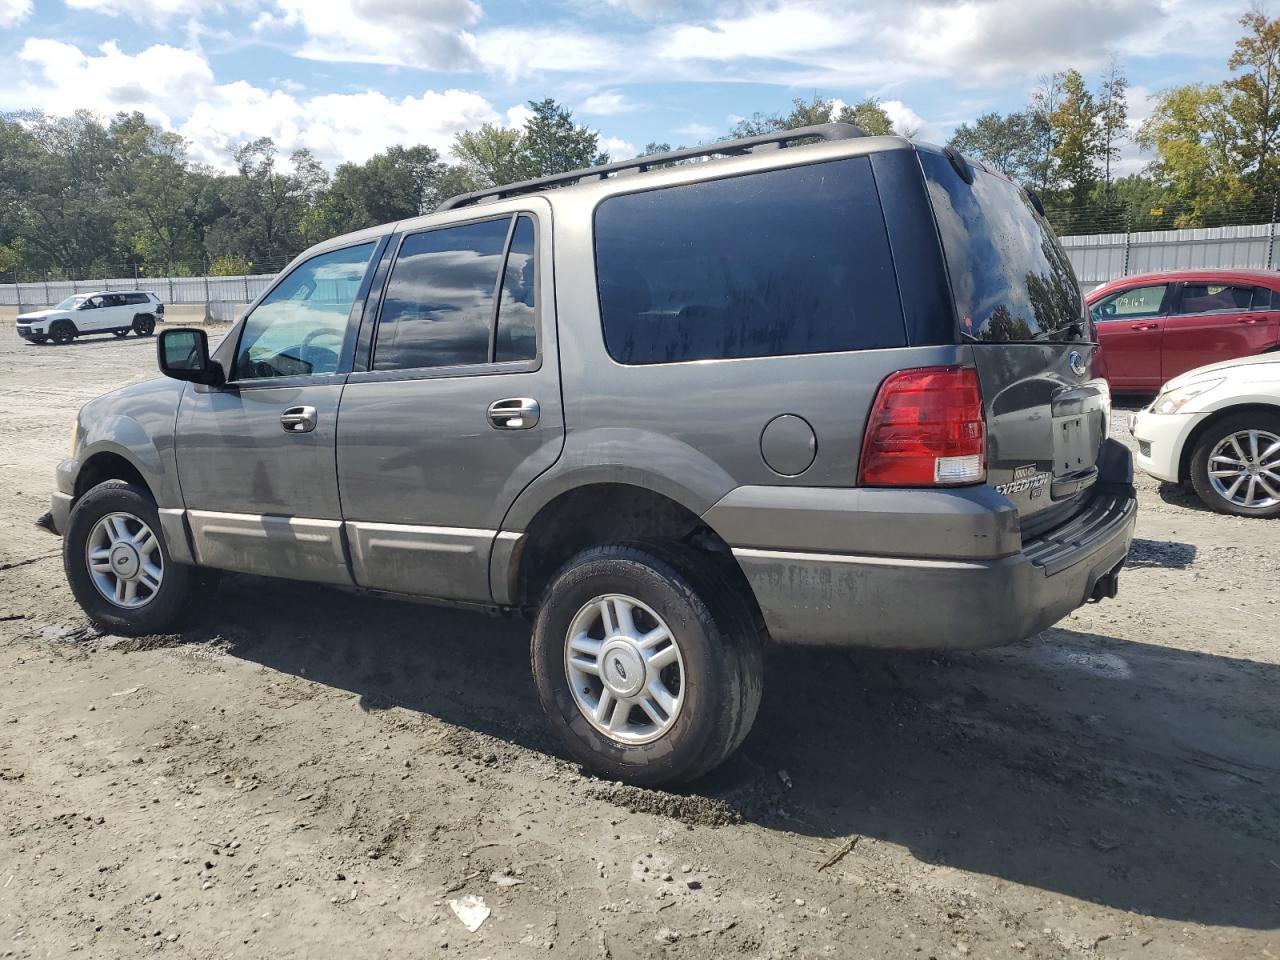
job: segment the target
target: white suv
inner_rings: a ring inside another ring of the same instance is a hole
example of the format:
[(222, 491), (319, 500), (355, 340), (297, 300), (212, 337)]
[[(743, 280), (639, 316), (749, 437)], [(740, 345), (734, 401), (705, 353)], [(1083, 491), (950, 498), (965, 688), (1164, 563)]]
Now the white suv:
[(77, 336), (90, 333), (109, 332), (122, 338), (132, 330), (140, 336), (149, 336), (153, 333), (157, 319), (163, 318), (164, 306), (157, 295), (151, 292), (130, 291), (75, 294), (52, 308), (20, 315), (16, 322), (19, 336), (35, 343), (43, 343), (49, 340), (61, 344), (68, 343)]

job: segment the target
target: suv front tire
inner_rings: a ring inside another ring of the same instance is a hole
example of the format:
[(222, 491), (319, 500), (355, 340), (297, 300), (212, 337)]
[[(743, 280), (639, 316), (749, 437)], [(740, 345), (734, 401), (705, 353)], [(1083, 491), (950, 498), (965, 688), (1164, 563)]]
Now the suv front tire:
[(606, 778), (642, 785), (694, 780), (723, 762), (744, 739), (755, 718), (762, 689), (762, 645), (760, 631), (743, 597), (729, 585), (715, 558), (679, 545), (639, 542), (596, 546), (575, 556), (552, 579), (536, 619), (532, 650), (533, 673), (542, 705), (558, 735), (576, 760)]
[(94, 623), (119, 634), (138, 635), (165, 632), (175, 629), (191, 606), (193, 596), (205, 582), (197, 569), (172, 561), (154, 501), (144, 489), (121, 480), (107, 480), (81, 496), (72, 510), (63, 544), (64, 568), (75, 598)]

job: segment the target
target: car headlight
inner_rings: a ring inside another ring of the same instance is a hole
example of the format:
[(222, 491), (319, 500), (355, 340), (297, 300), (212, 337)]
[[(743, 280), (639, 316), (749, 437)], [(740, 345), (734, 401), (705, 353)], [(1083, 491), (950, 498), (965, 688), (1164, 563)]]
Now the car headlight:
[(1169, 390), (1162, 391), (1153, 403), (1150, 409), (1153, 414), (1171, 414), (1179, 412), (1189, 401), (1205, 393), (1223, 383), (1226, 378), (1199, 381)]

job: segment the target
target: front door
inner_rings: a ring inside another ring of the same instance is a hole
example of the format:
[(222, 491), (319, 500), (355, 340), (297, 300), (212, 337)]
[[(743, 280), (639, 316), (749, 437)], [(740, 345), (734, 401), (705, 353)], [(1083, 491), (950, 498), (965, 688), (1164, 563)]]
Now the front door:
[(1231, 284), (1189, 280), (1183, 284), (1179, 301), (1166, 320), (1163, 342), (1162, 377), (1166, 381), (1198, 366), (1259, 354), (1276, 342), (1277, 313), (1271, 311), (1272, 290), (1247, 284)]
[(335, 460), (338, 406), (351, 355), (367, 269), (378, 244), (371, 241), (312, 256), (283, 277), (241, 324), (225, 387), (188, 386), (180, 404), (176, 434), (179, 475), (197, 559), (201, 564), (222, 569), (322, 582), (351, 583), (343, 545)]
[(556, 461), (564, 441), (550, 266), (550, 217), (546, 202), (528, 198), (521, 210), (407, 234), (402, 238), (386, 282), (366, 369), (351, 373), (339, 411), (337, 470), (355, 580), (362, 587), (440, 598), (488, 601), (488, 560), (504, 514), (521, 490)]
[(1110, 295), (1091, 306), (1109, 382), (1114, 391), (1154, 392), (1162, 385), (1160, 356), (1162, 332), (1169, 294), (1169, 284), (1153, 284), (1129, 288)]

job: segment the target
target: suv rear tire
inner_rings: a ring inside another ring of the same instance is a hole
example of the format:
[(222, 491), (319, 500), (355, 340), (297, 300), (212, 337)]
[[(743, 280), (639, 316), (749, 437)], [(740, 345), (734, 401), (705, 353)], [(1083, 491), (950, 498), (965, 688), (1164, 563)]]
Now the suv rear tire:
[(196, 595), (217, 581), (202, 575), (204, 571), (172, 561), (154, 502), (146, 490), (121, 480), (107, 480), (81, 496), (71, 513), (63, 545), (64, 568), (75, 599), (93, 622), (118, 634), (137, 635), (171, 631), (180, 624)]
[(602, 776), (643, 786), (698, 778), (723, 762), (744, 739), (755, 718), (762, 690), (762, 637), (747, 603), (731, 585), (714, 558), (677, 544), (630, 542), (593, 547), (575, 556), (552, 579), (539, 610), (533, 634), (532, 665), (539, 696), (551, 724), (574, 758)]
[(64, 345), (70, 343), (75, 337), (77, 333), (75, 326), (68, 320), (60, 320), (53, 323), (50, 328), (49, 335), (53, 342), (60, 345)]
[(155, 318), (149, 314), (140, 314), (134, 317), (132, 328), (137, 335), (141, 337), (151, 336), (155, 327)]
[[(1280, 440), (1280, 414), (1258, 411), (1229, 415), (1206, 429), (1193, 450), (1190, 463), (1190, 478), (1195, 492), (1206, 505), (1217, 512), (1240, 516), (1264, 518), (1280, 517), (1280, 497), (1272, 497), (1257, 478), (1265, 480), (1273, 490), (1280, 491), (1280, 451), (1265, 458), (1266, 451)], [(1211, 467), (1222, 475), (1215, 477), (1210, 475)], [(1256, 437), (1257, 449), (1252, 449)]]

